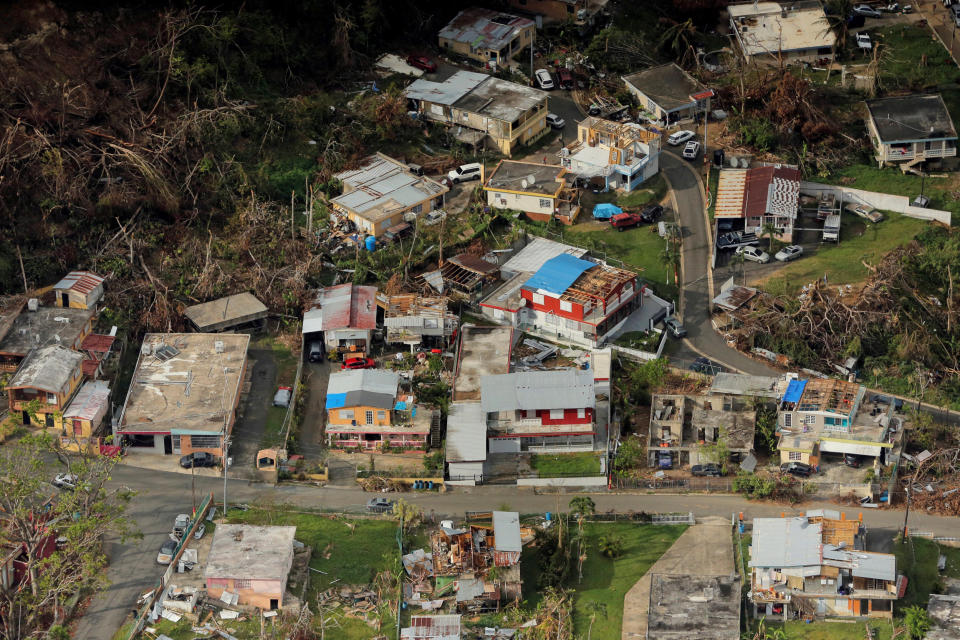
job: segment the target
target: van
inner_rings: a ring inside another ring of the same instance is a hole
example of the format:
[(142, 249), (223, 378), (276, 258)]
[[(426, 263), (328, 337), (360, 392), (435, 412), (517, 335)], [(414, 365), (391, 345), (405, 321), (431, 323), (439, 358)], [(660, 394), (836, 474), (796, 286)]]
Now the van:
[(389, 228), (384, 232), (383, 237), (384, 242), (391, 243), (406, 235), (412, 231), (412, 226), (408, 223), (404, 222)]
[(308, 358), (310, 362), (320, 362), (323, 356), (322, 351), (321, 343), (318, 341), (313, 341), (309, 343)]
[(573, 88), (574, 84), (573, 76), (570, 70), (562, 66), (557, 72), (557, 76), (560, 88), (562, 89), (569, 90)]
[(827, 216), (824, 222), (823, 233), (823, 240), (837, 242), (839, 240), (841, 221), (841, 216), (838, 214), (832, 214)]
[(481, 177), (482, 167), (480, 163), (470, 163), (459, 166), (448, 173), (448, 178), (455, 184), (462, 182), (473, 180), (480, 180)]

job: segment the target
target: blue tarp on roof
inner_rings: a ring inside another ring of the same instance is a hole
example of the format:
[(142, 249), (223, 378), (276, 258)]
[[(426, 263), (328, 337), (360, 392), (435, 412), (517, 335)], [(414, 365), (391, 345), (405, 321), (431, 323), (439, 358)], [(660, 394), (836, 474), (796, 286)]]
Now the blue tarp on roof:
[(596, 205), (593, 210), (593, 217), (599, 219), (609, 219), (614, 215), (622, 213), (622, 209), (611, 203), (601, 203)]
[(806, 380), (791, 380), (784, 395), (783, 400), (785, 402), (797, 403), (801, 398), (807, 382)]
[(569, 254), (561, 254), (545, 262), (539, 270), (525, 282), (524, 287), (531, 289), (540, 289), (558, 295), (563, 294), (583, 272), (595, 266), (595, 263), (575, 257)]
[(326, 409), (333, 409), (343, 407), (345, 406), (346, 398), (347, 393), (336, 393), (334, 394), (327, 394), (326, 399)]

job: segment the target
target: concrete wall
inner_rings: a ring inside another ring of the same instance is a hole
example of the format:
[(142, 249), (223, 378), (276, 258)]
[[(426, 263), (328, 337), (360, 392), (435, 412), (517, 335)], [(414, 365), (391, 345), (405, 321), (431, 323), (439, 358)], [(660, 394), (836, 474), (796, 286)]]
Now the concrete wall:
[(951, 225), (951, 212), (912, 206), (910, 197), (866, 191), (837, 185), (828, 185), (810, 182), (801, 182), (800, 193), (818, 196), (822, 193), (830, 193), (839, 198), (842, 197), (844, 204), (851, 203), (865, 204), (873, 208), (901, 213), (909, 217), (926, 220), (934, 220), (949, 226)]
[[(535, 194), (531, 195), (515, 193), (490, 189), (487, 193), (488, 204), (492, 207), (502, 209), (511, 209), (531, 213), (537, 213), (552, 216), (556, 201), (552, 196)], [(518, 182), (517, 187), (521, 186)]]
[(605, 487), (608, 479), (604, 476), (597, 476), (595, 477), (573, 477), (551, 478), (519, 478), (517, 481), (517, 486), (580, 487)]

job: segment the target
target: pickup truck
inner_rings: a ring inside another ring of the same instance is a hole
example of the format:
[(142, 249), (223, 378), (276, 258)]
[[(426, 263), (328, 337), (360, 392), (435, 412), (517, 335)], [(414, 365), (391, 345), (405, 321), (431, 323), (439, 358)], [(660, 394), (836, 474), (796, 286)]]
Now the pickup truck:
[(869, 35), (864, 33), (856, 33), (855, 36), (856, 43), (858, 47), (863, 50), (872, 50), (872, 42)]
[(730, 232), (719, 235), (717, 239), (717, 249), (735, 249), (739, 247), (759, 244), (759, 240), (755, 233)]
[(623, 212), (625, 213), (616, 214), (610, 218), (610, 222), (611, 226), (621, 232), (627, 229), (641, 225), (644, 221), (641, 214), (629, 212)]

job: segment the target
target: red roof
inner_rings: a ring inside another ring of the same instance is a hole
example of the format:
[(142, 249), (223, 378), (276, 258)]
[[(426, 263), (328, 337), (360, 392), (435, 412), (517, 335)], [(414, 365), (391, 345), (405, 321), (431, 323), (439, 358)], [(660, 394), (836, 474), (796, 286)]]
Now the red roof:
[(90, 334), (86, 336), (81, 344), (80, 350), (96, 353), (108, 353), (117, 337), (108, 335), (96, 334)]
[(72, 271), (54, 286), (54, 289), (63, 289), (76, 291), (80, 293), (87, 294), (94, 290), (98, 286), (103, 283), (104, 278), (90, 271)]
[(94, 359), (84, 359), (82, 363), (82, 371), (83, 375), (91, 378), (95, 376), (99, 365), (99, 361)]
[(772, 195), (776, 198), (776, 194), (771, 194), (770, 189), (771, 183), (783, 181), (795, 183), (798, 190), (801, 175), (799, 169), (787, 167), (765, 166), (748, 170), (744, 192), (744, 213), (746, 217), (759, 217), (771, 212), (768, 200)]
[[(377, 308), (375, 303), (376, 287), (368, 286), (357, 286), (348, 283), (325, 288), (320, 290), (310, 310), (305, 314), (304, 331), (350, 329), (375, 329)], [(315, 328), (308, 320), (315, 314), (319, 316), (320, 322)], [(318, 308), (320, 313), (316, 314)]]

